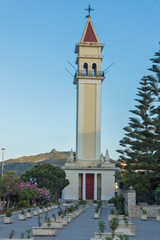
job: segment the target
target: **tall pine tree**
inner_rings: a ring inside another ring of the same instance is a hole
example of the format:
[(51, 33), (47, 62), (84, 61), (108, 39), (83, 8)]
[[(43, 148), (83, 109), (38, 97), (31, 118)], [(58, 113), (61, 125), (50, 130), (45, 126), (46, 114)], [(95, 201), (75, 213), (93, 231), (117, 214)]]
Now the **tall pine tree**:
[(150, 178), (153, 170), (153, 166), (152, 164), (153, 160), (155, 137), (153, 119), (154, 111), (153, 113), (154, 105), (154, 100), (152, 88), (150, 84), (150, 78), (146, 76), (141, 79), (140, 83), (140, 87), (138, 88), (137, 99), (134, 100), (139, 103), (135, 106), (135, 110), (130, 111), (133, 115), (133, 117), (130, 117), (128, 126), (124, 128), (125, 132), (125, 137), (120, 141), (120, 145), (124, 148), (117, 151), (121, 154), (119, 158), (120, 165), (121, 169), (121, 180), (124, 184), (124, 188), (128, 188), (129, 186), (133, 186), (135, 190), (147, 190), (151, 188), (151, 183)]
[(152, 187), (155, 188), (160, 184), (160, 49), (157, 53), (156, 51), (154, 58), (151, 59), (151, 60), (153, 64), (151, 68), (148, 70), (152, 71), (153, 74), (149, 76), (150, 83), (152, 87), (152, 89), (155, 99), (154, 110), (153, 108), (154, 117), (155, 135), (156, 133), (155, 143), (154, 147), (155, 149), (153, 157), (155, 169), (154, 168), (152, 183)]

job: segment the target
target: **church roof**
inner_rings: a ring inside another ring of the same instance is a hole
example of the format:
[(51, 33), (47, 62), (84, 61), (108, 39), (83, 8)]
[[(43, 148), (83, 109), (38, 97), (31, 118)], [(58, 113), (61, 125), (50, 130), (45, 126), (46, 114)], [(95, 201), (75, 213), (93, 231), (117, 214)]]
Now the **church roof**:
[(97, 35), (92, 23), (91, 19), (92, 18), (88, 17), (88, 21), (87, 22), (82, 36), (81, 43), (84, 42), (95, 42), (100, 43), (100, 42)]

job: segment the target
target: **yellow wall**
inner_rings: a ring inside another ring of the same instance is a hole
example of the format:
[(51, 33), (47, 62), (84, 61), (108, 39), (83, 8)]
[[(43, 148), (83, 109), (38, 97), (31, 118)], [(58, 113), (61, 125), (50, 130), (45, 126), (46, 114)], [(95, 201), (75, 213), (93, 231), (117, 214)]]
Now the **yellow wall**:
[(81, 47), (79, 53), (79, 55), (85, 55), (83, 56), (87, 55), (90, 56), (88, 55), (95, 56), (100, 56), (101, 53), (99, 53), (99, 47), (90, 47), (86, 46), (88, 47)]
[(94, 159), (95, 157), (95, 152), (96, 134), (96, 84), (84, 84), (84, 88), (83, 111), (83, 138), (82, 155), (83, 159)]

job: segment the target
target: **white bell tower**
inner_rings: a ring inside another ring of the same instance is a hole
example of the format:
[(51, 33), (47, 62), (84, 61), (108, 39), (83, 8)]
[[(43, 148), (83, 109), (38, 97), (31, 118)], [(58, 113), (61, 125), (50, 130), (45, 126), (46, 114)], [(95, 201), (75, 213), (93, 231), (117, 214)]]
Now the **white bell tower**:
[(77, 66), (78, 64), (78, 70), (75, 75), (74, 83), (77, 87), (77, 118), (76, 141), (76, 160), (100, 160), (101, 146), (101, 84), (104, 79), (104, 74), (101, 70), (101, 62), (103, 58), (101, 55), (104, 45), (100, 43), (99, 39), (94, 28), (90, 17), (88, 17), (88, 20), (80, 42), (76, 44), (75, 53), (79, 54), (78, 55), (76, 61)]

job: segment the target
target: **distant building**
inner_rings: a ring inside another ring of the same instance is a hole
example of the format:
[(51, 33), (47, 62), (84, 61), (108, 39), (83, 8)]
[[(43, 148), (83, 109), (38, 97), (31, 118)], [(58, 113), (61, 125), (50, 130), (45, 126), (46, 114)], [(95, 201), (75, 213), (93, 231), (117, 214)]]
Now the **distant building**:
[(87, 200), (93, 199), (97, 200), (107, 200), (114, 196), (115, 188), (114, 190), (115, 180), (115, 165), (110, 160), (107, 149), (105, 156), (101, 153), (101, 85), (104, 79), (104, 72), (101, 72), (101, 62), (103, 58), (101, 55), (104, 45), (100, 43), (99, 39), (93, 26), (90, 16), (88, 16), (88, 20), (85, 27), (80, 43), (76, 43), (75, 52), (77, 55), (76, 63), (78, 66), (78, 70), (75, 74), (74, 81), (77, 91), (77, 115), (76, 138), (76, 155), (71, 151), (69, 158), (63, 169), (65, 170), (67, 178), (69, 179), (70, 183), (64, 190), (63, 195), (64, 199), (76, 200), (80, 198)]

